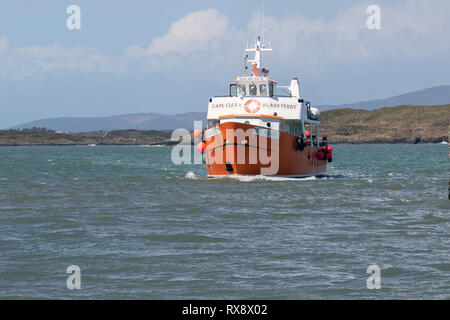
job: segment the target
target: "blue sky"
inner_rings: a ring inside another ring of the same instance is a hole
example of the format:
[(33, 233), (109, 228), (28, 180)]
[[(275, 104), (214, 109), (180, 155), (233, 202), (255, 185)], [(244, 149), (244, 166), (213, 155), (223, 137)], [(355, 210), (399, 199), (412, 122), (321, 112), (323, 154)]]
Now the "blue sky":
[[(117, 2), (96, 0), (48, 1), (4, 1), (0, 5), (0, 128), (42, 118), (72, 116), (102, 116), (142, 112), (177, 113), (193, 111), (205, 111), (209, 97), (226, 93), (228, 85), (236, 75), (243, 73), (242, 47), (246, 41), (252, 41), (256, 30), (257, 13), (264, 1), (141, 1), (133, 0)], [(270, 40), (274, 51), (263, 56), (263, 64), (271, 69), (271, 77), (286, 85), (292, 77), (299, 77), (303, 96), (316, 104), (335, 104), (387, 97), (432, 86), (450, 83), (450, 20), (447, 16), (450, 11), (450, 0), (359, 1), (355, 0), (325, 1), (265, 1), (265, 38)], [(81, 30), (67, 30), (66, 25), (66, 7), (76, 3), (81, 9)], [(368, 30), (366, 8), (373, 3), (381, 8), (381, 30)]]

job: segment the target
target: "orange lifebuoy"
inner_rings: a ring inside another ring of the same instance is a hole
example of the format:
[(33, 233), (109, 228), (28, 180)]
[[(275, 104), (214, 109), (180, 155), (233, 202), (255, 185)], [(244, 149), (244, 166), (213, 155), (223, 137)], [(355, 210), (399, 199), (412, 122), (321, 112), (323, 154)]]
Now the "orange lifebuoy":
[(196, 139), (200, 138), (199, 137), (202, 132), (202, 130), (200, 129), (196, 129), (193, 133), (194, 138)]
[(206, 143), (205, 142), (201, 142), (197, 144), (197, 148), (198, 152), (203, 153), (205, 151), (206, 147)]

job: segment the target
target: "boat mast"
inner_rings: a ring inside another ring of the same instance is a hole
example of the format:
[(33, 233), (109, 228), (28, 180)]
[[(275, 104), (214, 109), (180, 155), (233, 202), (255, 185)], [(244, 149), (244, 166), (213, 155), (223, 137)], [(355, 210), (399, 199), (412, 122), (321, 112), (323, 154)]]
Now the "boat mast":
[[(254, 58), (255, 59), (247, 61), (251, 64), (252, 68), (253, 76), (260, 76), (261, 74), (261, 52), (266, 51), (273, 51), (270, 47), (270, 42), (268, 48), (265, 47), (264, 42), (264, 3), (263, 6), (262, 12), (263, 18), (262, 16), (263, 24), (263, 28), (262, 33), (263, 35), (262, 40), (260, 35), (258, 35), (258, 20), (257, 18), (256, 27), (256, 41), (253, 47), (252, 48), (248, 48), (248, 47), (244, 50), (247, 52), (255, 52)], [(245, 58), (249, 57), (246, 53)]]
[(255, 52), (254, 59), (247, 61), (251, 64), (252, 68), (252, 71), (254, 76), (260, 76), (261, 72), (261, 52), (266, 51), (272, 51), (272, 48), (268, 47), (267, 49), (261, 39), (259, 35), (255, 44), (253, 48), (246, 48), (245, 51), (248, 52)]

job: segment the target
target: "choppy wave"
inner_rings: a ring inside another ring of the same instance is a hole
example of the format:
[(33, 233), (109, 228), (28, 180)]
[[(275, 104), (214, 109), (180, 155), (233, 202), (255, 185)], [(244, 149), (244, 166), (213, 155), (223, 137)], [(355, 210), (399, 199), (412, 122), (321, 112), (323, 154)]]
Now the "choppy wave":
[[(449, 268), (448, 249), (450, 245), (448, 234), (450, 203), (448, 199), (448, 150), (448, 145), (336, 145), (334, 159), (324, 177), (293, 178), (262, 176), (228, 176), (215, 179), (207, 178), (204, 165), (174, 165), (171, 161), (171, 148), (149, 148), (144, 151), (140, 146), (102, 146), (95, 150), (77, 147), (5, 147), (0, 167), (0, 239), (2, 276), (0, 297), (70, 299), (74, 293), (65, 288), (65, 279), (54, 275), (63, 274), (69, 264), (80, 265), (87, 286), (76, 295), (83, 299), (242, 299), (249, 298), (280, 299), (372, 299), (375, 293), (380, 299), (448, 299)], [(374, 293), (366, 288), (367, 268), (371, 263), (381, 267), (382, 289)], [(38, 279), (28, 283), (23, 279)]]

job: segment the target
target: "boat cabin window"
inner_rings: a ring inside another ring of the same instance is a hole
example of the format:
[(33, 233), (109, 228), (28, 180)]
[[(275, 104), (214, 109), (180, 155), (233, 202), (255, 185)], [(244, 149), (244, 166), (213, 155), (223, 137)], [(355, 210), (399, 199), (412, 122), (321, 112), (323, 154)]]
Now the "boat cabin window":
[(247, 85), (243, 83), (239, 84), (230, 84), (230, 96), (271, 96), (271, 97), (275, 95), (275, 87), (274, 82), (268, 81), (263, 83), (252, 83)]
[(260, 95), (263, 96), (267, 96), (267, 85), (265, 84), (261, 84), (260, 87)]
[(254, 84), (250, 84), (249, 87), (249, 94), (252, 96), (256, 96), (257, 94), (257, 86)]
[(274, 84), (273, 82), (269, 82), (269, 96), (274, 96)]
[(246, 94), (246, 86), (242, 84), (238, 85), (238, 95), (241, 96), (245, 96)]
[(230, 96), (237, 96), (237, 85), (235, 84), (230, 84), (230, 88), (229, 93)]

